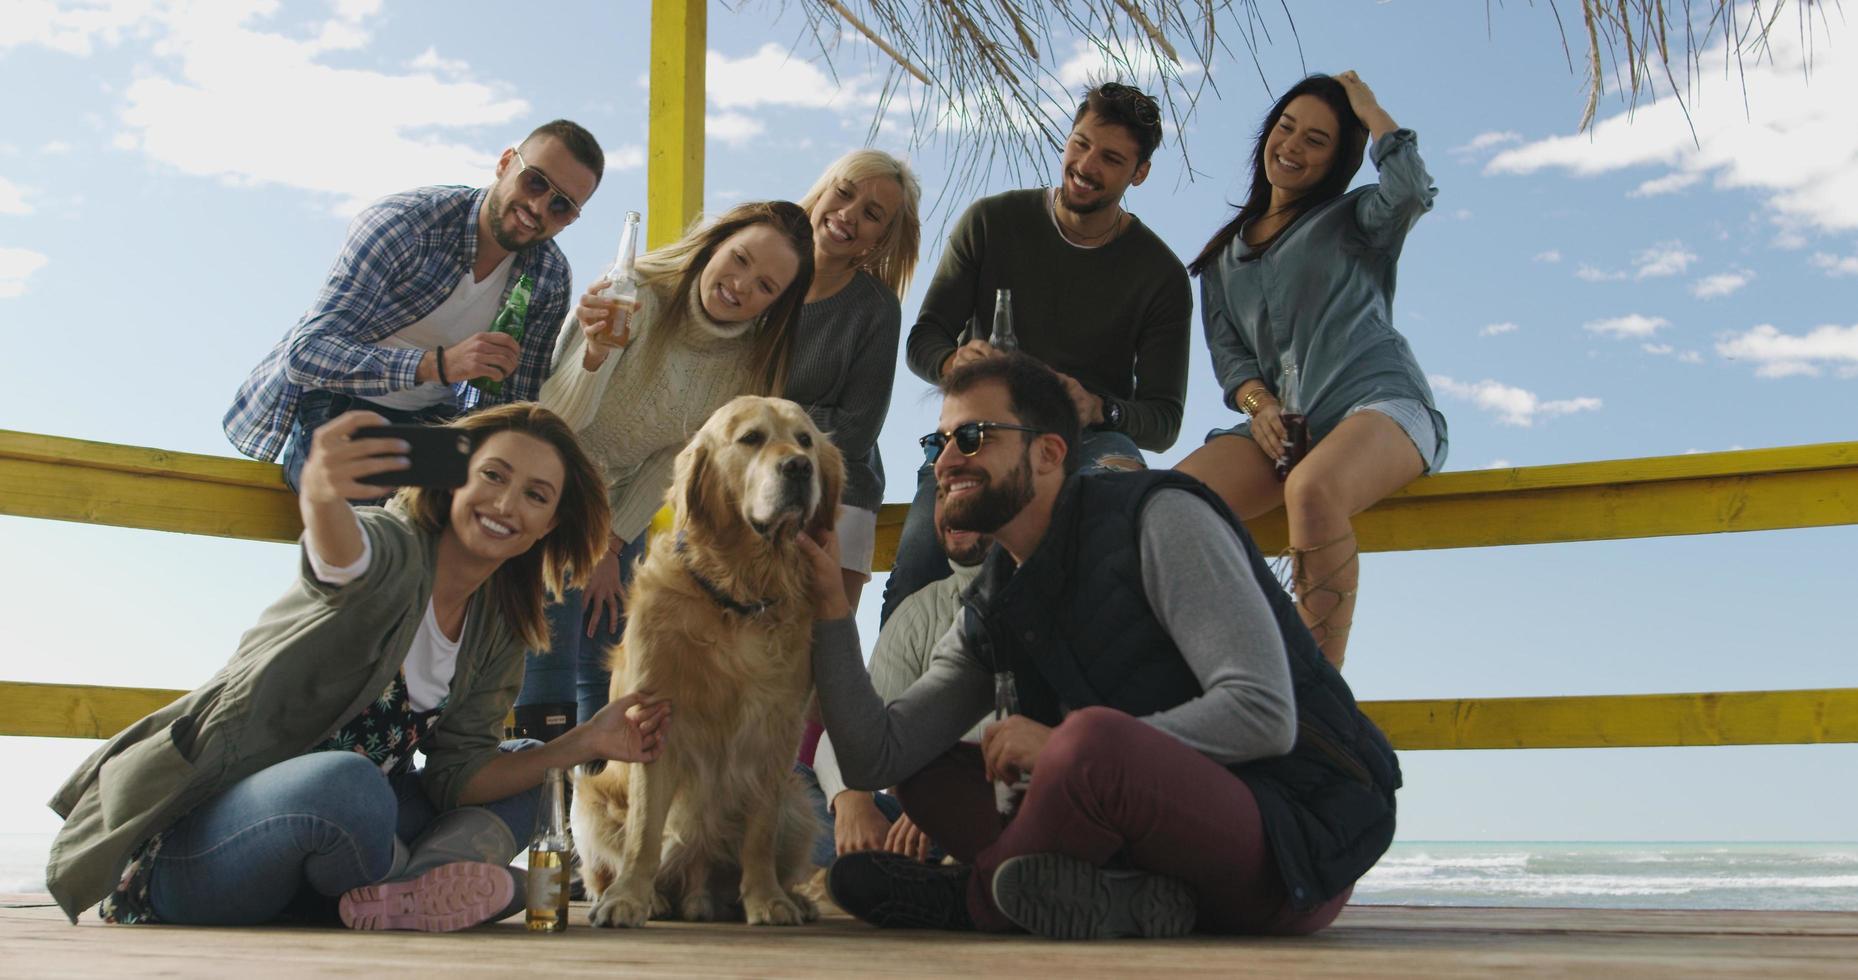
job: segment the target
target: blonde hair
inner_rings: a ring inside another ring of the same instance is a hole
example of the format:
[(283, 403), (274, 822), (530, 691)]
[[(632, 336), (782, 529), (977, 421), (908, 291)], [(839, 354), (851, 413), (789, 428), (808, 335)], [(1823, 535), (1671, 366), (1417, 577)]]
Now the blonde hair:
[(645, 325), (639, 348), (632, 356), (643, 358), (647, 376), (658, 370), (672, 337), (686, 328), (691, 317), (690, 301), (703, 270), (721, 244), (742, 229), (766, 223), (782, 234), (794, 249), (800, 264), (793, 281), (756, 320), (754, 329), (756, 340), (750, 362), (761, 370), (752, 394), (779, 396), (785, 387), (794, 335), (814, 273), (814, 248), (810, 221), (804, 209), (789, 201), (739, 203), (706, 225), (700, 220), (678, 241), (638, 257), (634, 266), (641, 285), (651, 289), (659, 300), (656, 321)]
[[(482, 410), (453, 421), (447, 426), (469, 434), (475, 451), (491, 436), (500, 432), (518, 432), (538, 439), (555, 449), (563, 465), (564, 483), (557, 501), (554, 528), (526, 552), (502, 563), (487, 582), (489, 599), (529, 650), (547, 650), (550, 639), (545, 613), (546, 592), (561, 595), (567, 588), (583, 586), (608, 543), (610, 516), (604, 479), (578, 443), (571, 429), (559, 416), (535, 403), (514, 403)], [(436, 534), (449, 524), (453, 489), (406, 487), (399, 491), (395, 501), (417, 528)]]
[(901, 298), (907, 290), (919, 257), (921, 183), (905, 162), (881, 150), (862, 148), (845, 154), (828, 166), (809, 191), (798, 203), (808, 214), (829, 189), (844, 181), (856, 182), (875, 177), (886, 177), (896, 181), (902, 192), (902, 206), (892, 217), (890, 225), (862, 266)]

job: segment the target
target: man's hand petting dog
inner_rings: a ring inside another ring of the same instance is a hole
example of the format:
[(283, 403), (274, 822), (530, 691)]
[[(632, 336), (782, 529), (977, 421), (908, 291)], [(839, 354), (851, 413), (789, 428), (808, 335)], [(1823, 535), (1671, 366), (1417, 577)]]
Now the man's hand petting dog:
[(811, 576), (811, 589), (815, 618), (822, 621), (846, 618), (853, 613), (845, 592), (838, 541), (835, 531), (821, 529), (813, 532), (802, 532), (796, 539), (809, 565)]
[(649, 763), (655, 761), (663, 751), (671, 724), (671, 703), (667, 700), (658, 700), (645, 693), (635, 692), (609, 703), (586, 722), (570, 731), (585, 740), (581, 748), (589, 758), (621, 762)]
[(1037, 759), (1051, 736), (1052, 729), (1022, 715), (1015, 715), (986, 727), (981, 743), (986, 777), (991, 780), (1009, 783), (1035, 771)]

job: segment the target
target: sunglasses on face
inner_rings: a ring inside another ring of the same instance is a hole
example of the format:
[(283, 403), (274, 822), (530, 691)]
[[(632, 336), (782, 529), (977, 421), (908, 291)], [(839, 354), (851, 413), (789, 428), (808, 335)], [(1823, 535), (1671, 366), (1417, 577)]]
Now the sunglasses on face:
[(526, 163), (519, 149), (511, 149), (521, 169), (518, 175), (519, 186), (529, 196), (548, 194), (546, 209), (550, 216), (568, 223), (578, 218), (581, 208), (573, 199), (558, 189), (546, 175)]
[(946, 432), (933, 432), (919, 438), (919, 443), (925, 451), (926, 458), (933, 460), (939, 457), (951, 440), (956, 448), (962, 455), (971, 457), (977, 454), (983, 446), (986, 433), (991, 430), (1005, 430), (1039, 434), (1042, 430), (1032, 427), (1008, 423), (985, 421), (975, 421), (961, 424)]

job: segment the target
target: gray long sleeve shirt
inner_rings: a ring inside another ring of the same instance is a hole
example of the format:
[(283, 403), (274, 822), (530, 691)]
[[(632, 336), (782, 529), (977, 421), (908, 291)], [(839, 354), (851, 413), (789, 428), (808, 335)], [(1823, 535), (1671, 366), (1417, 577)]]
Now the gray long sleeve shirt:
[(804, 406), (816, 424), (831, 437), (844, 456), (846, 479), (841, 502), (845, 505), (875, 511), (883, 502), (884, 478), (875, 445), (891, 401), (901, 329), (901, 308), (897, 296), (868, 272), (860, 271), (838, 294), (803, 305), (783, 396)]
[(1227, 407), (1236, 409), (1236, 392), (1248, 380), (1259, 379), (1279, 396), (1286, 360), (1294, 358), (1299, 374), (1299, 400), (1315, 438), (1321, 439), (1355, 407), (1387, 399), (1416, 399), (1432, 411), (1440, 443), (1428, 463), (1435, 471), (1443, 462), (1447, 447), (1445, 421), (1406, 339), (1391, 324), (1397, 262), (1409, 230), (1430, 207), (1437, 192), (1419, 155), (1415, 133), (1400, 128), (1375, 141), (1370, 154), (1382, 179), (1320, 206), (1299, 218), (1257, 258), (1244, 259), (1251, 247), (1237, 236), (1202, 277), (1202, 312), (1206, 339)]
[[(1200, 696), (1142, 719), (1219, 763), (1228, 765), (1288, 753), (1296, 736), (1295, 704), (1285, 643), (1237, 535), (1209, 505), (1185, 490), (1166, 489), (1156, 492), (1138, 516), (1142, 577), (1149, 604), (1203, 688)], [(946, 750), (993, 708), (992, 672), (965, 648), (959, 629), (952, 626), (935, 647), (926, 673), (886, 705), (864, 670), (854, 621), (847, 618), (816, 624), (812, 657), (822, 714), (847, 787), (876, 790), (902, 781)]]

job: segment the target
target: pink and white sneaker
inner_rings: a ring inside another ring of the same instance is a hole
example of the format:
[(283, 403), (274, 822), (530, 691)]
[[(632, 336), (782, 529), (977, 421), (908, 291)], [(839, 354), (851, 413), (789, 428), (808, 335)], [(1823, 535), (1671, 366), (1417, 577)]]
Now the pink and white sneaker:
[(339, 916), (346, 927), (358, 930), (407, 930), (443, 932), (469, 928), (497, 918), (508, 908), (515, 894), (514, 878), (506, 867), (484, 862), (454, 862), (437, 867), (413, 878), (359, 887), (344, 893), (339, 902)]

